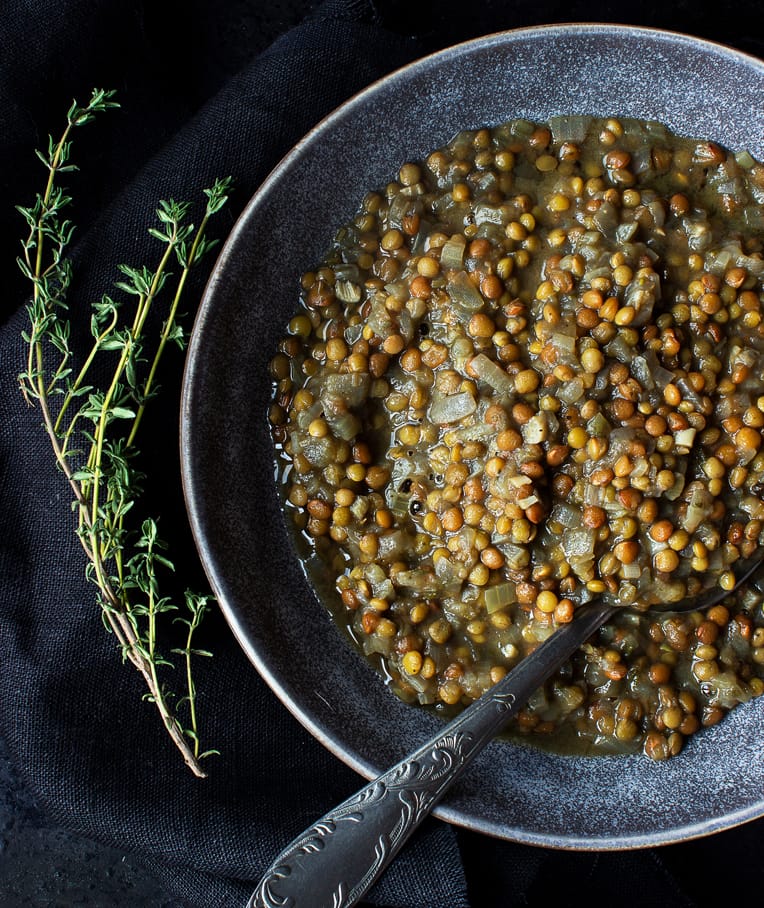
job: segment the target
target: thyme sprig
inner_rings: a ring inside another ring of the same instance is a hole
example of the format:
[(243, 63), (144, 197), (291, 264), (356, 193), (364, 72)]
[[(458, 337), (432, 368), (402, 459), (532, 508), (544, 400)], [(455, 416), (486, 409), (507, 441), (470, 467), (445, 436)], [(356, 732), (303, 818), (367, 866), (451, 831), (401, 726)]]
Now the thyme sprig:
[[(168, 344), (187, 345), (179, 309), (190, 271), (216, 243), (205, 236), (209, 221), (227, 202), (231, 179), (218, 180), (204, 192), (207, 204), (198, 228), (188, 221), (190, 204), (161, 200), (156, 211), (158, 222), (147, 231), (159, 242), (161, 251), (155, 267), (119, 265), (118, 295), (106, 294), (93, 303), (90, 320), (91, 347), (81, 364), (75, 362), (66, 297), (72, 278), (71, 263), (65, 256), (74, 228), (64, 214), (72, 199), (59, 184), (60, 175), (77, 169), (70, 161), (72, 131), (117, 105), (113, 92), (95, 89), (87, 105), (71, 104), (62, 137), (49, 139), (47, 153), (36, 152), (48, 171), (47, 185), (30, 207), (17, 207), (29, 226), (17, 263), (32, 285), (26, 341), (26, 368), (18, 377), (25, 400), (38, 406), (57, 462), (73, 491), (78, 535), (87, 558), (86, 575), (96, 586), (103, 621), (121, 645), (123, 657), (141, 673), (147, 688), (145, 697), (156, 705), (166, 730), (194, 774), (204, 777), (201, 761), (214, 751), (201, 749), (197, 713), (197, 698), (191, 663), (212, 654), (195, 646), (195, 636), (212, 597), (187, 590), (181, 606), (160, 591), (160, 573), (173, 570), (154, 518), (134, 519), (145, 476), (136, 468), (136, 441), (147, 405), (158, 394), (158, 367)], [(167, 650), (160, 642), (169, 616), (186, 626), (184, 647)], [(179, 696), (164, 681), (175, 665), (172, 656), (182, 657), (183, 688)], [(159, 305), (166, 310), (158, 336), (149, 335), (149, 313)], [(110, 379), (100, 387), (93, 376), (105, 359), (113, 366)], [(180, 268), (175, 277), (169, 268)]]

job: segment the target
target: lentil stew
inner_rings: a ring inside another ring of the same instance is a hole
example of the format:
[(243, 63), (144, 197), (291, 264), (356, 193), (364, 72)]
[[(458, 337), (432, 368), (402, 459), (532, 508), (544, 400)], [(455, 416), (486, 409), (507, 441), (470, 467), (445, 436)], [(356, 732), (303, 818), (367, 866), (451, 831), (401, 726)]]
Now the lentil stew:
[(626, 607), (520, 712), (511, 731), (545, 746), (591, 754), (641, 749), (656, 760), (678, 753), (686, 736), (721, 719), (727, 710), (764, 692), (764, 619), (760, 595), (749, 588), (704, 614), (639, 614), (652, 604), (676, 601), (711, 584), (732, 588), (731, 565), (759, 545), (764, 517), (764, 327), (761, 316), (764, 168), (744, 152), (735, 155), (711, 142), (677, 137), (656, 122), (570, 117), (463, 132), (422, 162), (409, 162), (383, 191), (368, 193), (352, 223), (340, 228), (325, 262), (302, 278), (301, 304), (271, 365), (275, 396), (269, 413), (289, 513), (322, 597), (362, 650), (376, 661), (400, 697), (451, 713), (477, 697), (594, 595), (610, 598)]

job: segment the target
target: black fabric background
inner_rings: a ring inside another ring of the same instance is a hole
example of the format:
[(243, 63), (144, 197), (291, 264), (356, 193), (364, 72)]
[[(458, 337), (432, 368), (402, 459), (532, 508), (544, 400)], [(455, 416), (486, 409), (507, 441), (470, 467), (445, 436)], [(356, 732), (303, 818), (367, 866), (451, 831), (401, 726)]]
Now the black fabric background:
[[(197, 907), (243, 905), (260, 873), (284, 844), (314, 819), (357, 788), (360, 779), (322, 749), (286, 712), (252, 670), (217, 613), (207, 622), (204, 642), (216, 653), (198, 677), (205, 738), (223, 752), (209, 763), (210, 779), (194, 781), (166, 740), (151, 707), (141, 702), (141, 683), (121, 663), (82, 577), (82, 554), (73, 534), (67, 492), (54, 466), (35, 411), (25, 407), (17, 390), (25, 287), (13, 264), (24, 225), (12, 205), (31, 203), (45, 176), (33, 153), (60, 127), (71, 98), (85, 99), (94, 85), (117, 88), (122, 108), (77, 134), (75, 156), (83, 172), (71, 179), (78, 229), (71, 303), (76, 327), (87, 331), (87, 304), (111, 285), (117, 261), (151, 261), (145, 230), (158, 198), (192, 198), (217, 175), (234, 174), (237, 192), (214, 229), (222, 237), (270, 167), (322, 116), (370, 81), (419, 55), (474, 36), (520, 25), (567, 21), (625, 22), (691, 32), (764, 57), (755, 1), (738, 2), (734, 14), (701, 18), (697, 3), (645, 4), (630, 16), (622, 4), (541, 2), (520, 6), (491, 0), (469, 7), (451, 0), (330, 0), (322, 4), (297, 0), (264, 10), (253, 0), (164, 0), (4, 0), (0, 21), (0, 314), (0, 731), (25, 779), (53, 822), (91, 838), (131, 850), (146, 861), (172, 894)], [(568, 854), (501, 842), (431, 820), (368, 898), (370, 904), (392, 908), (476, 908), (587, 903), (595, 892), (627, 905), (708, 906), (727, 896), (731, 867), (740, 887), (759, 887), (764, 820), (693, 843), (622, 854)], [(165, 364), (164, 397), (145, 424), (144, 445), (152, 459), (149, 493), (184, 585), (204, 582), (184, 515), (177, 463), (177, 400), (182, 362), (174, 353)], [(206, 274), (198, 274), (188, 305), (195, 305)]]

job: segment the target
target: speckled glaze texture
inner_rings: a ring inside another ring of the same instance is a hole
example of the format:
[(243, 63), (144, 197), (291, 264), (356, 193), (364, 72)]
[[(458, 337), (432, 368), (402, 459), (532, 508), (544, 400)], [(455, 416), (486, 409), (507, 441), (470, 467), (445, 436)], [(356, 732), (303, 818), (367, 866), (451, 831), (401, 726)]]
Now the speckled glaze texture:
[[(247, 207), (222, 252), (203, 301), (190, 347), (183, 402), (182, 441), (184, 483), (193, 529), (210, 581), (243, 648), (282, 701), (331, 751), (368, 778), (395, 763), (433, 732), (438, 718), (399, 702), (337, 629), (307, 584), (285, 525), (274, 481), (273, 452), (266, 420), (270, 391), (267, 365), (297, 305), (298, 276), (321, 259), (337, 227), (351, 216), (368, 188), (385, 186), (404, 161), (423, 156), (459, 131), (520, 117), (542, 120), (562, 112), (659, 119), (674, 130), (764, 155), (764, 63), (725, 48), (671, 33), (607, 25), (563, 25), (519, 30), (486, 37), (421, 60), (364, 91), (320, 124), (279, 165)], [(710, 833), (764, 815), (764, 698), (734, 710), (721, 724), (695, 735), (679, 757), (659, 764), (640, 756), (572, 759), (502, 742), (492, 744), (436, 812), (441, 818), (508, 839), (568, 849), (620, 849), (670, 842)]]

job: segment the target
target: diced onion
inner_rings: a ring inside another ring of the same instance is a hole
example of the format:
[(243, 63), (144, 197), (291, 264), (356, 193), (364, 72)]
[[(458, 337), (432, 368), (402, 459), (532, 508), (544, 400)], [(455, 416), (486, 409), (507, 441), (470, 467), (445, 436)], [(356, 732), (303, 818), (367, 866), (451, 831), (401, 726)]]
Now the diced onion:
[(680, 430), (675, 434), (674, 439), (676, 445), (691, 448), (694, 442), (697, 431), (695, 428), (689, 427), (686, 429)]
[(302, 453), (312, 466), (322, 469), (328, 466), (334, 461), (336, 450), (335, 440), (330, 436), (326, 436), (322, 438), (314, 438), (309, 436), (304, 441), (302, 447)]
[(627, 364), (631, 363), (634, 356), (634, 349), (626, 340), (620, 332), (604, 347), (607, 354), (622, 363)]
[(713, 506), (713, 499), (709, 492), (697, 483), (693, 488), (684, 519), (682, 521), (682, 528), (689, 533), (694, 533), (700, 524), (709, 514)]
[(668, 500), (673, 501), (677, 499), (681, 494), (683, 492), (686, 480), (684, 476), (680, 473), (675, 475), (675, 481), (673, 486), (667, 490), (663, 492), (663, 496)]
[(340, 399), (349, 407), (358, 407), (368, 398), (371, 381), (369, 373), (332, 373), (327, 376), (325, 387), (326, 395), (331, 398)]
[(555, 144), (566, 142), (581, 143), (585, 140), (587, 133), (592, 121), (592, 117), (583, 115), (562, 115), (549, 117), (549, 125)]
[(616, 229), (616, 239), (619, 244), (623, 245), (630, 242), (633, 238), (637, 231), (639, 226), (637, 222), (628, 222), (619, 225)]
[(306, 430), (312, 421), (317, 418), (322, 414), (324, 406), (323, 402), (319, 399), (310, 406), (298, 413), (296, 419), (297, 424), (301, 429)]
[(504, 582), (485, 589), (485, 601), (486, 611), (491, 614), (511, 604), (516, 601), (516, 591), (515, 584), (511, 582)]
[(654, 305), (659, 298), (661, 292), (659, 275), (653, 270), (638, 273), (626, 288), (624, 295), (624, 304), (633, 308), (636, 314), (631, 324), (635, 326), (644, 325), (651, 317)]
[(542, 412), (534, 416), (521, 427), (522, 436), (526, 444), (540, 444), (547, 440), (549, 436), (549, 429), (546, 417), (546, 413)]
[(471, 393), (466, 391), (434, 400), (429, 410), (429, 419), (434, 423), (441, 425), (456, 422), (475, 412), (477, 404)]
[(557, 350), (566, 353), (574, 353), (576, 345), (576, 337), (560, 333), (553, 333), (550, 337), (550, 341)]
[(441, 267), (445, 270), (460, 270), (463, 266), (464, 253), (466, 246), (466, 238), (461, 234), (453, 234), (446, 242), (441, 249)]
[(572, 529), (563, 535), (562, 542), (562, 548), (568, 560), (583, 557), (593, 557), (596, 537), (593, 530), (585, 528)]
[(735, 153), (735, 158), (737, 162), (742, 168), (747, 170), (753, 168), (756, 164), (756, 162), (752, 155), (746, 149)]
[(495, 433), (494, 427), (487, 423), (477, 423), (474, 425), (461, 427), (454, 431), (455, 436), (461, 441), (465, 442), (470, 441), (486, 441), (492, 437)]
[(619, 222), (619, 216), (618, 209), (610, 202), (604, 201), (591, 217), (600, 232), (609, 239), (614, 239)]
[(655, 383), (652, 373), (646, 359), (642, 356), (634, 356), (631, 362), (630, 370), (633, 376), (645, 390), (649, 391), (654, 389)]
[(398, 491), (391, 489), (389, 485), (386, 496), (389, 509), (398, 517), (402, 517), (408, 514), (411, 500), (410, 496), (405, 495)]
[(327, 417), (327, 422), (334, 436), (344, 440), (349, 441), (359, 434), (361, 430), (361, 421), (354, 413), (346, 412), (333, 417)]
[(675, 377), (673, 373), (661, 366), (654, 350), (647, 348), (643, 356), (656, 387), (662, 390), (669, 384), (673, 382)]
[(345, 280), (335, 281), (335, 293), (338, 299), (346, 303), (357, 303), (361, 298), (361, 289), (359, 285), (350, 281)]
[(555, 391), (556, 397), (561, 401), (567, 404), (572, 404), (578, 401), (584, 395), (584, 386), (580, 376), (576, 376), (572, 380), (561, 383)]
[(374, 297), (368, 319), (367, 324), (373, 333), (381, 337), (387, 337), (392, 333), (393, 327), (392, 319), (390, 314), (385, 307), (386, 296), (381, 293)]
[(395, 560), (406, 551), (410, 544), (410, 538), (400, 530), (394, 530), (390, 532), (380, 534), (378, 538), (378, 559), (382, 561), (389, 560)]
[(395, 576), (395, 584), (401, 587), (412, 589), (420, 593), (433, 593), (437, 591), (439, 584), (437, 577), (431, 571), (417, 569), (408, 571), (399, 571)]
[(412, 256), (420, 256), (426, 253), (428, 240), (434, 228), (432, 224), (428, 221), (421, 219), (419, 228), (412, 244)]
[(482, 203), (475, 206), (474, 215), (476, 224), (479, 225), (486, 223), (497, 224), (497, 225), (504, 224), (508, 221), (508, 214), (505, 208), (492, 206)]
[(453, 303), (465, 310), (470, 316), (484, 307), (484, 301), (482, 296), (465, 271), (460, 271), (455, 276), (447, 285), (447, 291)]
[(470, 367), (478, 377), (489, 385), (499, 394), (512, 394), (514, 390), (514, 384), (510, 376), (496, 363), (484, 354), (481, 353), (470, 360)]
[(387, 218), (388, 229), (390, 228), (401, 229), (402, 222), (412, 204), (411, 200), (401, 193), (400, 193), (393, 198), (388, 207)]
[(530, 554), (526, 547), (521, 546), (510, 543), (504, 543), (496, 542), (496, 547), (501, 551), (505, 558), (506, 564), (509, 570), (521, 570), (529, 564), (530, 560)]
[(399, 302), (405, 302), (409, 296), (409, 288), (407, 282), (403, 280), (399, 280), (388, 283), (384, 287), (385, 291), (396, 300)]

